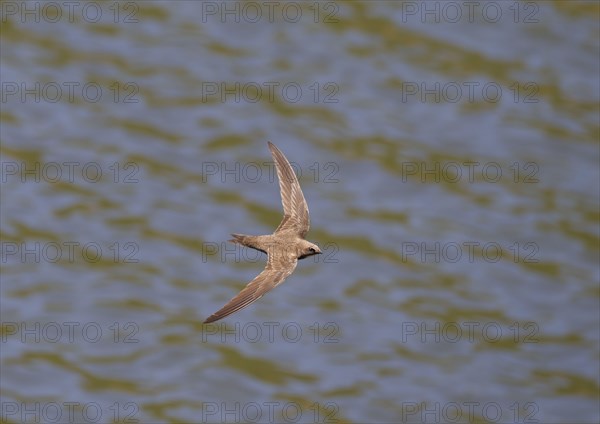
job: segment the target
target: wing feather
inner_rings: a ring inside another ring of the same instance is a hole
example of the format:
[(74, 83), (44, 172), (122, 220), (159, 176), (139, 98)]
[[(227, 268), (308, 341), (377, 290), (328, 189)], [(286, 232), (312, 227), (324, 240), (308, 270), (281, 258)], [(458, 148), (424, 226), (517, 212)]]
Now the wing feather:
[(295, 230), (303, 239), (310, 228), (309, 210), (298, 180), (294, 171), (289, 162), (282, 152), (273, 144), (270, 141), (268, 144), (275, 162), (279, 181), (281, 198), (284, 211), (284, 217), (274, 233), (289, 229)]
[(267, 265), (263, 271), (257, 276), (239, 293), (224, 306), (205, 320), (204, 323), (209, 323), (214, 322), (232, 314), (244, 308), (260, 298), (269, 291), (283, 282), (294, 270), (297, 264), (297, 259), (274, 262), (270, 256)]

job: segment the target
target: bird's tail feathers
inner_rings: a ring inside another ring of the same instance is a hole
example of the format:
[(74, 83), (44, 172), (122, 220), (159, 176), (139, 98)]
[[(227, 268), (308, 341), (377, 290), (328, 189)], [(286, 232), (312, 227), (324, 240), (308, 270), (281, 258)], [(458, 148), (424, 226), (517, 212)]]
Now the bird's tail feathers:
[(232, 233), (231, 235), (235, 238), (228, 240), (231, 242), (243, 245), (246, 245), (246, 243), (251, 236), (249, 236), (241, 234)]
[(235, 238), (229, 240), (230, 242), (235, 243), (255, 249), (265, 253), (267, 252), (264, 249), (260, 244), (258, 240), (260, 236), (254, 236), (232, 233), (234, 234), (230, 234)]

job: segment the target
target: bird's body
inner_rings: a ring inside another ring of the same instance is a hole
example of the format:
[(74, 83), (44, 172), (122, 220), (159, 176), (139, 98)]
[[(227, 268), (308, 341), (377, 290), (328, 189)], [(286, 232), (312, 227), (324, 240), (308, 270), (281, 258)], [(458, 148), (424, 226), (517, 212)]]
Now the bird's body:
[(263, 296), (267, 292), (283, 282), (296, 268), (297, 261), (306, 257), (321, 253), (319, 247), (304, 238), (310, 227), (308, 207), (293, 169), (281, 151), (269, 141), (269, 147), (275, 161), (279, 182), (284, 214), (282, 221), (273, 234), (256, 236), (237, 234), (231, 234), (234, 238), (229, 241), (258, 250), (268, 255), (267, 264), (264, 270), (256, 277), (237, 295), (222, 308), (207, 319), (205, 323), (217, 321), (247, 306)]

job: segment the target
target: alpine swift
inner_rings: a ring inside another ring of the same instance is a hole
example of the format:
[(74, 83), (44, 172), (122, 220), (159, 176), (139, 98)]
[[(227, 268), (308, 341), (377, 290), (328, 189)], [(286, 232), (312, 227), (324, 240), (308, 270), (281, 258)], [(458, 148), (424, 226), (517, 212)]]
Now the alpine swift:
[(250, 282), (246, 287), (219, 310), (206, 319), (204, 323), (210, 323), (219, 320), (244, 308), (260, 298), (270, 290), (281, 284), (295, 270), (298, 260), (321, 253), (320, 247), (304, 239), (310, 227), (308, 207), (297, 178), (290, 164), (282, 152), (272, 143), (268, 142), (276, 167), (280, 187), (280, 191), (284, 214), (283, 219), (273, 234), (269, 235), (253, 236), (232, 233), (233, 239), (228, 241), (258, 250), (268, 255), (267, 264), (263, 271)]

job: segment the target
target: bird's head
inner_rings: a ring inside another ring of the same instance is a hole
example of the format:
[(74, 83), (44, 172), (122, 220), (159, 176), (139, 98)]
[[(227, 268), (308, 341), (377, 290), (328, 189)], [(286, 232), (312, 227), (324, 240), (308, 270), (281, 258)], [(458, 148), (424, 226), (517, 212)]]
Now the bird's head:
[(316, 244), (306, 241), (301, 245), (301, 250), (299, 255), (299, 259), (303, 259), (309, 256), (320, 254), (322, 253), (320, 249)]

